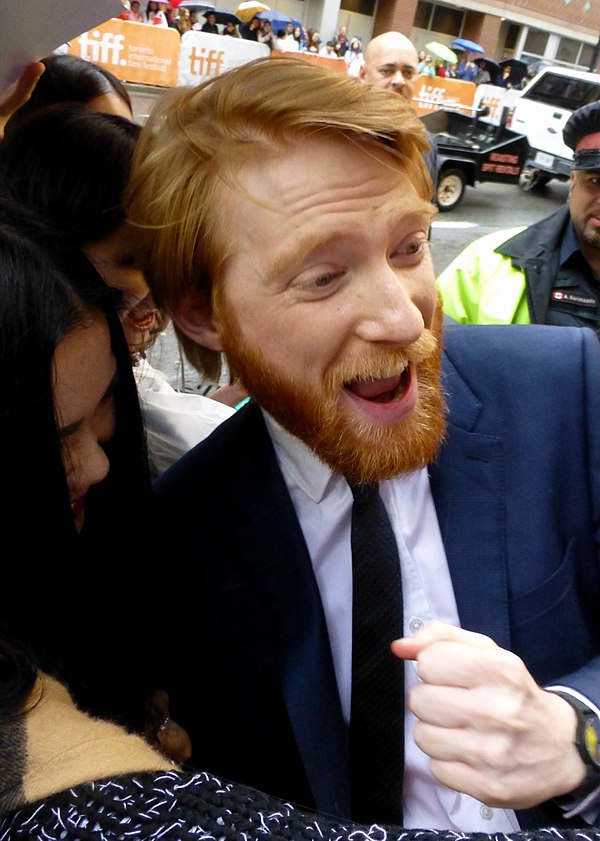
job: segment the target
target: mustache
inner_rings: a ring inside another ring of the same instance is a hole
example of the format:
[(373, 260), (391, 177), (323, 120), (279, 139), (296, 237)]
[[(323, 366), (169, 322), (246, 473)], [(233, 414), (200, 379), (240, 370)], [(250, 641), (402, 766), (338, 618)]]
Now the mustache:
[(328, 391), (337, 391), (348, 383), (357, 380), (374, 380), (397, 376), (403, 372), (409, 363), (418, 364), (422, 362), (436, 354), (439, 342), (433, 331), (425, 327), (419, 339), (402, 349), (380, 349), (355, 359), (337, 363), (327, 374), (325, 380), (325, 386)]

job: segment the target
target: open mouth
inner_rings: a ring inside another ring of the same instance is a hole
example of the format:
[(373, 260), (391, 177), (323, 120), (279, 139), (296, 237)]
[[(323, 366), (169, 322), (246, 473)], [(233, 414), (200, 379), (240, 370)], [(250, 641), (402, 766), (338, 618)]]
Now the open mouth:
[(76, 499), (71, 502), (71, 508), (74, 519), (77, 519), (82, 513), (84, 509), (85, 505), (85, 494)]
[(410, 366), (408, 366), (399, 374), (382, 378), (357, 379), (344, 384), (344, 388), (354, 396), (369, 402), (384, 404), (396, 402), (402, 399), (410, 384)]
[(155, 323), (157, 314), (157, 310), (152, 310), (141, 316), (137, 317), (129, 315), (129, 319), (136, 329), (142, 332), (150, 331), (153, 327)]

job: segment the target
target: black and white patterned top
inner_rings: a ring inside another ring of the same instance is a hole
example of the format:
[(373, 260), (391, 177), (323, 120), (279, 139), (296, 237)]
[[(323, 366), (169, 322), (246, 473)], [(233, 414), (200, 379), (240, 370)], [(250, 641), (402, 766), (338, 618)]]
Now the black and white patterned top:
[(553, 828), (510, 834), (460, 833), (451, 831), (419, 830), (373, 826), (369, 828), (305, 812), (285, 802), (244, 786), (222, 781), (207, 773), (185, 773), (172, 771), (139, 773), (83, 784), (24, 807), (0, 820), (0, 840), (33, 839), (40, 841), (221, 841), (360, 841), (600, 841), (600, 830), (558, 830)]

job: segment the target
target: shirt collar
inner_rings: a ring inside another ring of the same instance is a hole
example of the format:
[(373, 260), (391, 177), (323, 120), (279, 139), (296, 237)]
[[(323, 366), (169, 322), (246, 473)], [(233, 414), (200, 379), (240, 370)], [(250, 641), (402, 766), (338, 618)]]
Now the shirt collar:
[(574, 254), (578, 252), (585, 258), (580, 248), (573, 226), (572, 220), (569, 220), (560, 244), (559, 261), (559, 265), (562, 267)]
[[(335, 472), (321, 460), (306, 444), (283, 428), (272, 416), (260, 407), (275, 450), (279, 463), (289, 488), (291, 480), (310, 499), (317, 505), (341, 482), (347, 484), (344, 476)], [(410, 488), (413, 482), (420, 481), (429, 474), (425, 467), (420, 469), (401, 474), (388, 481), (392, 481), (399, 487)], [(380, 487), (386, 483), (381, 482)]]
[(315, 503), (321, 502), (330, 486), (339, 481), (346, 481), (340, 474), (335, 474), (331, 468), (322, 462), (306, 444), (283, 428), (269, 413), (261, 409), (268, 430), (284, 475), (289, 476), (308, 497)]

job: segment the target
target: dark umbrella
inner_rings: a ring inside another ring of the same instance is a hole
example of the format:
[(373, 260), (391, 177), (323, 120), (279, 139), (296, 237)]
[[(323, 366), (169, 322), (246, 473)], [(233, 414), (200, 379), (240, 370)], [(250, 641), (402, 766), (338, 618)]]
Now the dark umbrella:
[(528, 66), (525, 62), (515, 59), (506, 59), (498, 63), (501, 68), (510, 67), (511, 70), (509, 78), (510, 81), (513, 86), (517, 85), (527, 74)]
[(480, 68), (483, 64), (488, 71), (490, 76), (490, 84), (495, 84), (499, 75), (501, 75), (501, 68), (499, 64), (491, 60), (486, 58), (481, 57), (473, 60)]
[[(224, 25), (229, 22), (232, 22), (237, 25), (242, 22), (240, 18), (229, 10), (214, 8), (209, 8), (203, 12), (203, 16), (208, 19), (208, 15), (215, 14), (216, 24)], [(186, 2), (183, 0), (182, 5)]]
[(460, 49), (478, 53), (482, 55), (485, 51), (483, 47), (479, 44), (467, 39), (457, 38), (452, 41), (450, 45), (451, 49), (455, 47)]

